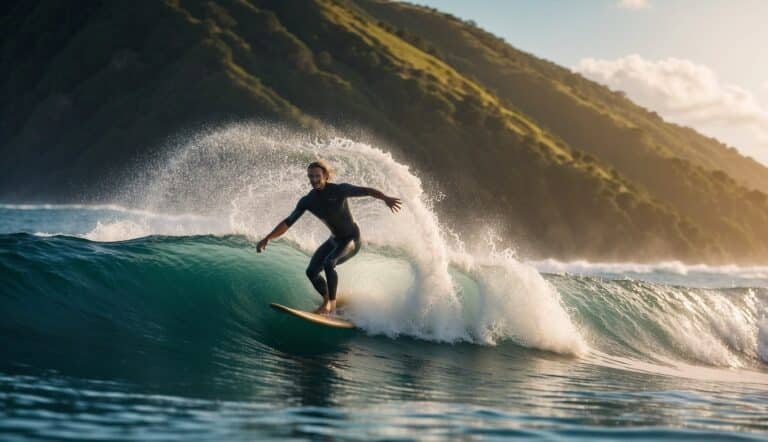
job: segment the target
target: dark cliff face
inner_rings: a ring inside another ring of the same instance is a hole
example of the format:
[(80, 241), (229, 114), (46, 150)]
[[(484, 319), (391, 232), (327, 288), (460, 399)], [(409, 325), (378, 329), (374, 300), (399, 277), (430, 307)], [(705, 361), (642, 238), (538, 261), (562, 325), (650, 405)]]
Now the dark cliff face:
[(265, 119), (312, 131), (326, 123), (364, 127), (393, 147), (395, 155), (437, 183), (447, 196), (437, 208), (459, 227), (476, 220), (476, 209), (502, 221), (507, 236), (532, 254), (562, 258), (635, 259), (677, 258), (692, 261), (764, 261), (768, 254), (767, 169), (715, 141), (664, 121), (613, 92), (553, 64), (517, 50), (470, 24), (425, 8), (379, 1), (141, 1), (137, 2), (42, 3), (7, 3), (0, 27), (0, 154), (0, 195), (4, 199), (99, 199), (98, 186), (109, 186), (111, 178), (138, 157), (149, 155), (178, 131), (232, 120)]

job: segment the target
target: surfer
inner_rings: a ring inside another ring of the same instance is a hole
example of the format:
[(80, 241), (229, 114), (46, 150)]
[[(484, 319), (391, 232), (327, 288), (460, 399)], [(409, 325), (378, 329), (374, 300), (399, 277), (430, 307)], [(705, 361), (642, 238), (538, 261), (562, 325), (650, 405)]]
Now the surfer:
[[(335, 311), (338, 276), (334, 267), (352, 258), (360, 249), (360, 235), (359, 226), (354, 222), (346, 198), (369, 196), (382, 200), (393, 213), (399, 211), (402, 203), (399, 198), (391, 197), (374, 188), (360, 187), (345, 183), (338, 184), (329, 182), (331, 171), (329, 167), (323, 160), (310, 163), (307, 168), (308, 178), (313, 189), (305, 196), (300, 199), (293, 212), (281, 222), (264, 238), (257, 243), (257, 252), (264, 250), (270, 240), (277, 238), (286, 232), (307, 210), (321, 220), (331, 230), (331, 236), (314, 253), (306, 270), (306, 274), (319, 294), (323, 297), (323, 302), (314, 312), (320, 314), (329, 314)], [(320, 274), (321, 270), (325, 272), (326, 281)]]

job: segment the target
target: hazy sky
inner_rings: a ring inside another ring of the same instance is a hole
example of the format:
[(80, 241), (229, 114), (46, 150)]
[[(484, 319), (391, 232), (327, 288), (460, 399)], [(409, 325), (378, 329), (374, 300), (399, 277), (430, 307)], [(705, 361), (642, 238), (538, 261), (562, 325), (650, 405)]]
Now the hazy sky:
[(485, 29), (502, 37), (516, 47), (575, 70), (614, 89), (624, 90), (635, 102), (657, 111), (669, 120), (688, 125), (722, 140), (768, 165), (768, 0), (429, 0), (413, 0), (466, 19), (472, 19)]

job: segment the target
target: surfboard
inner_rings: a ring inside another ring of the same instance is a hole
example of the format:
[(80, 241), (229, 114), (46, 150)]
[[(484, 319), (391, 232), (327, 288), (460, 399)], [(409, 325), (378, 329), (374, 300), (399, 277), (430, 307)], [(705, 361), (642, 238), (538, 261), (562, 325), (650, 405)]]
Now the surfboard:
[(335, 316), (322, 315), (295, 309), (276, 303), (270, 303), (270, 307), (280, 312), (289, 314), (307, 321), (317, 324), (330, 327), (351, 329), (356, 327), (353, 323)]

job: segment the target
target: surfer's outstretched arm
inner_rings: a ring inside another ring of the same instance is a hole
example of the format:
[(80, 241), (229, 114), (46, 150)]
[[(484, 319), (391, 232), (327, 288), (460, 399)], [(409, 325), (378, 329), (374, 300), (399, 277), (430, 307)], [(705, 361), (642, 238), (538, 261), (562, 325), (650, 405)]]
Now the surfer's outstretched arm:
[(382, 200), (390, 209), (393, 213), (400, 210), (402, 202), (399, 198), (387, 196), (382, 192), (374, 188), (354, 186), (349, 184), (342, 184), (348, 196), (354, 197), (369, 196)]
[(280, 222), (267, 236), (258, 242), (257, 247), (258, 254), (266, 248), (267, 244), (270, 240), (275, 239), (279, 237), (286, 232), (289, 228), (288, 224), (284, 221)]
[(382, 200), (390, 209), (393, 213), (399, 211), (403, 202), (398, 198), (394, 197), (390, 197), (378, 190), (373, 188), (365, 188), (368, 192), (369, 196)]
[(301, 217), (306, 210), (306, 199), (302, 198), (297, 204), (297, 205), (293, 212), (273, 229), (270, 233), (257, 244), (257, 252), (260, 252), (266, 248), (268, 242), (279, 237), (283, 234)]

